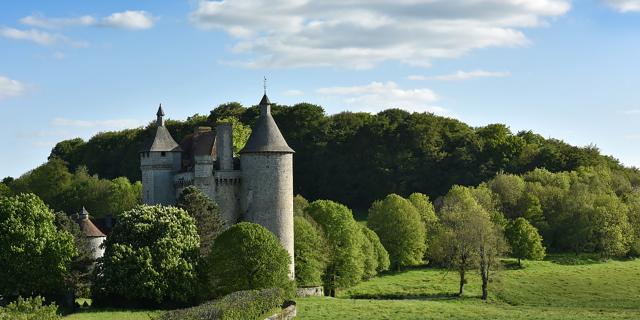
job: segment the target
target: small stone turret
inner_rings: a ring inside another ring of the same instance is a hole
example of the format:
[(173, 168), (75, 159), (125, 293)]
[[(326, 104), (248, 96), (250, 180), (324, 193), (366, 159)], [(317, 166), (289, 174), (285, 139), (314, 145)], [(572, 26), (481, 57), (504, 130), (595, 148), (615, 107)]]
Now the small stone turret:
[(252, 129), (251, 135), (245, 147), (240, 151), (242, 178), (241, 193), (243, 218), (248, 221), (260, 224), (275, 234), (292, 259), (290, 266), (290, 276), (294, 278), (294, 269), (293, 190), (293, 151), (285, 141), (270, 112), (271, 104), (265, 92), (260, 104), (261, 115)]
[(100, 230), (96, 227), (90, 219), (88, 211), (83, 207), (81, 212), (78, 215), (78, 223), (83, 234), (87, 238), (90, 247), (92, 251), (92, 256), (94, 260), (102, 257), (104, 253), (104, 248), (101, 247), (102, 243), (106, 240), (106, 235)]
[(239, 170), (234, 170), (233, 159), (233, 133), (231, 123), (219, 123), (216, 127), (216, 137), (215, 141), (217, 168), (215, 172), (216, 200), (219, 206), (221, 215), (225, 222), (225, 227), (227, 228), (238, 222), (240, 218), (239, 197), (241, 174)]
[(155, 133), (147, 142), (140, 152), (143, 190), (143, 202), (147, 204), (160, 204), (167, 205), (174, 204), (176, 200), (173, 180), (175, 175), (181, 168), (181, 164), (182, 150), (172, 137), (167, 129), (164, 125), (164, 112), (161, 104), (156, 114), (157, 116)]

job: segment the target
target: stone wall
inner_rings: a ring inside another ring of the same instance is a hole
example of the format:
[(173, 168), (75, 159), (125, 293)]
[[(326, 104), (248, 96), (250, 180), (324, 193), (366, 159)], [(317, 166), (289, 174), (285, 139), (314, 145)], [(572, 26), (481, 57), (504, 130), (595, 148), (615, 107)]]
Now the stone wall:
[(141, 164), (143, 191), (143, 202), (147, 204), (161, 204), (166, 205), (175, 204), (174, 174), (179, 170), (181, 163), (181, 152), (143, 152), (141, 155)]

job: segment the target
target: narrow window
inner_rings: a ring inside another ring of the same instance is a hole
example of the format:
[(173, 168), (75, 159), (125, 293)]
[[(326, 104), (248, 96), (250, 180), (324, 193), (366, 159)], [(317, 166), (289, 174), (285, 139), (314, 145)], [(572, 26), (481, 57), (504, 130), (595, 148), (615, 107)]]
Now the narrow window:
[(164, 152), (161, 152), (161, 156), (164, 157), (166, 156), (166, 152), (162, 151)]

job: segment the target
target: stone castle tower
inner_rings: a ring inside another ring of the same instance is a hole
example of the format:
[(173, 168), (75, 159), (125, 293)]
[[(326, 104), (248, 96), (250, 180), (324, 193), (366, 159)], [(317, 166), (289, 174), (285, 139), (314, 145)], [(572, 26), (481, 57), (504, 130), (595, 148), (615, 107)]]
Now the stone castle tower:
[[(271, 103), (265, 93), (259, 105), (261, 113), (244, 148), (240, 152), (239, 162), (234, 158), (232, 126), (228, 123), (218, 123), (214, 133), (210, 127), (198, 127), (178, 145), (164, 125), (162, 106), (158, 109), (156, 132), (140, 152), (144, 204), (173, 205), (184, 188), (194, 185), (217, 202), (227, 227), (240, 221), (248, 221), (262, 225), (275, 235), (293, 259), (294, 255), (293, 222), (293, 150), (288, 146), (270, 112)], [(293, 260), (290, 266), (290, 276), (294, 276)]]

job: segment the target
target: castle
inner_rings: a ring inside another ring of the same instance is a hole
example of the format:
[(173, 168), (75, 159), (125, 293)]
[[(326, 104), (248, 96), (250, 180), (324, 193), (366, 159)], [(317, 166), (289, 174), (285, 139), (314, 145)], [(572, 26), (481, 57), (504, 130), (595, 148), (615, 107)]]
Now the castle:
[[(157, 127), (154, 135), (140, 152), (143, 192), (143, 202), (147, 204), (173, 205), (186, 186), (195, 186), (217, 202), (221, 216), (229, 226), (240, 221), (247, 221), (259, 224), (275, 234), (292, 259), (294, 255), (293, 224), (293, 150), (288, 146), (271, 114), (271, 104), (265, 92), (259, 104), (260, 115), (245, 146), (240, 152), (239, 162), (234, 157), (232, 128), (230, 123), (218, 123), (214, 133), (210, 127), (198, 127), (193, 134), (186, 137), (178, 145), (165, 126), (162, 105), (157, 112)], [(294, 274), (293, 260), (290, 266), (290, 276)]]

